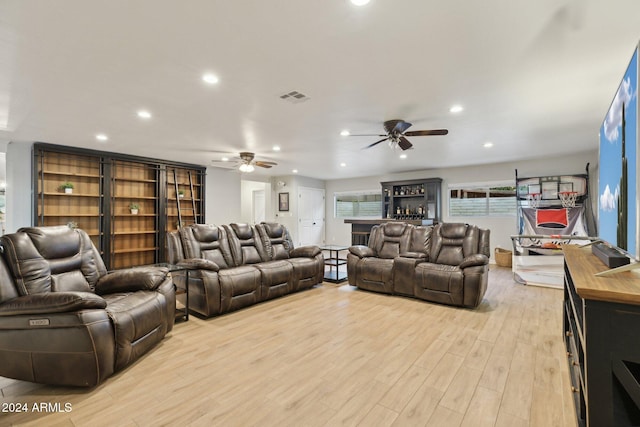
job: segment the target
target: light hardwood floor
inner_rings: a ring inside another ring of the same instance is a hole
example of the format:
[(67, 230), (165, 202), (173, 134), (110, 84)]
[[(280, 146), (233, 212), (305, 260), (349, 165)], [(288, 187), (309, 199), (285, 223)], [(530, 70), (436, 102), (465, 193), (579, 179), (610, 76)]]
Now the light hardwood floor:
[[(328, 284), (216, 318), (202, 320), (192, 316), (188, 322), (178, 323), (168, 337), (140, 361), (90, 390), (46, 386), (0, 378), (3, 403), (27, 403), (30, 412), (21, 414), (0, 413), (0, 425), (67, 426), (156, 426), (160, 425), (229, 426), (326, 426), (349, 425), (372, 426), (576, 426), (562, 335), (562, 290), (525, 286), (514, 283), (509, 269), (492, 267), (488, 292), (478, 310), (467, 310), (356, 290), (350, 287)], [(34, 403), (70, 403), (71, 412), (39, 413), (30, 411)]]

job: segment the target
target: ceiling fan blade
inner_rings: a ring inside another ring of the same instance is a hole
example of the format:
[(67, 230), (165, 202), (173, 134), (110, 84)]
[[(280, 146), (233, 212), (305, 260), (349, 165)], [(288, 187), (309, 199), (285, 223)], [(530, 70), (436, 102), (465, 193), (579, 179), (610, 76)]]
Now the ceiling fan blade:
[(277, 163), (268, 161), (255, 161), (253, 164), (256, 166), (266, 168), (270, 168), (273, 166), (277, 165)]
[(348, 136), (363, 136), (370, 137), (374, 136), (381, 137), (385, 137), (388, 135), (384, 134), (351, 134)]
[(449, 130), (445, 129), (433, 129), (435, 130), (430, 130), (410, 131), (405, 133), (404, 135), (407, 136), (420, 136), (441, 135), (447, 135)]
[(233, 161), (219, 161), (213, 160), (211, 163), (213, 167), (221, 168), (226, 169), (234, 169), (238, 167), (243, 162)]
[(390, 138), (388, 137), (386, 137), (382, 139), (369, 145), (364, 149), (369, 148), (370, 148), (382, 142), (387, 140), (388, 139)]
[(402, 136), (399, 138), (398, 145), (403, 151), (406, 150), (410, 149), (413, 145), (412, 144), (408, 139), (403, 136)]

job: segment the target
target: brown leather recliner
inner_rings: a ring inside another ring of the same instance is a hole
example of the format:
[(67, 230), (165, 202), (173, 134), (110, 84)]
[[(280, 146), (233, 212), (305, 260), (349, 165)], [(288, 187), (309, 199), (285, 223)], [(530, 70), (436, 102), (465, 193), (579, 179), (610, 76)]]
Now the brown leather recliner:
[[(235, 310), (296, 291), (309, 288), (323, 281), (324, 261), (320, 249), (315, 246), (295, 248), (285, 227), (279, 224), (264, 223), (253, 226), (246, 224), (232, 224), (220, 226), (197, 224), (181, 228), (179, 232), (180, 239), (175, 238), (178, 232), (170, 232), (168, 238), (169, 262), (191, 267), (189, 286), (190, 309), (206, 317), (214, 316)], [(182, 248), (176, 246), (181, 242)]]
[(488, 281), (489, 243), (490, 232), (471, 225), (455, 223), (444, 223), (427, 227), (394, 222), (380, 225), (372, 228), (369, 246), (352, 246), (347, 257), (347, 269), (349, 283), (363, 289), (387, 293), (416, 297), (424, 300), (467, 307), (478, 307), (486, 291)]
[(85, 231), (61, 227), (22, 228), (16, 233), (1, 236), (2, 254), (0, 258), (0, 376), (48, 384), (78, 386), (95, 386), (113, 373), (131, 364), (155, 345), (172, 329), (175, 315), (175, 289), (166, 268), (140, 267), (107, 272), (101, 258)]
[(347, 266), (349, 283), (363, 289), (390, 294), (393, 294), (393, 287), (394, 259), (409, 251), (412, 227), (405, 223), (395, 222), (391, 222), (373, 227), (370, 235), (369, 246), (352, 246), (347, 257)]
[(465, 224), (443, 223), (435, 226), (432, 233), (430, 250), (428, 262), (420, 263), (415, 267), (415, 296), (422, 299), (448, 304), (469, 307), (476, 307), (480, 304), (487, 288), (489, 267), (489, 230), (482, 230), (475, 226)]

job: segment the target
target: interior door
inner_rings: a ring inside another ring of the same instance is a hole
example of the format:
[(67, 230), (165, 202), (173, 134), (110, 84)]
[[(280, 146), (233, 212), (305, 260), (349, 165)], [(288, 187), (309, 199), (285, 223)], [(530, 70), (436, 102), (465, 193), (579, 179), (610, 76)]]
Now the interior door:
[(253, 222), (255, 224), (265, 221), (266, 207), (265, 190), (254, 190), (252, 194)]
[(296, 246), (315, 245), (321, 245), (324, 243), (325, 223), (325, 193), (324, 189), (299, 187), (299, 230), (298, 235), (300, 240)]

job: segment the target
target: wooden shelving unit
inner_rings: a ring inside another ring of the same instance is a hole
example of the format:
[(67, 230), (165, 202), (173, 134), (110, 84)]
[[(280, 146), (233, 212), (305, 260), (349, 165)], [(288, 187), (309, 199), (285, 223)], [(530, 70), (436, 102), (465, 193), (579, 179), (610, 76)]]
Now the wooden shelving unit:
[[(180, 224), (185, 225), (202, 222), (203, 200), (203, 174), (201, 170), (177, 167), (167, 167), (167, 187), (166, 191), (167, 219), (167, 230), (172, 231), (177, 230)], [(181, 190), (183, 193), (182, 197), (178, 197)]]
[[(34, 158), (34, 168), (36, 180), (36, 194), (37, 202), (35, 211), (36, 215), (34, 225), (41, 226), (69, 225), (81, 228), (89, 234), (96, 247), (101, 248), (103, 244), (103, 217), (101, 209), (103, 198), (102, 182), (103, 178), (103, 169), (100, 157), (57, 153), (49, 153), (45, 156), (42, 152), (36, 150)], [(64, 182), (70, 182), (74, 186), (72, 194), (65, 193), (61, 186)]]
[[(111, 251), (111, 267), (116, 268), (123, 268), (135, 265), (156, 263), (159, 258), (158, 252), (161, 243), (159, 219), (160, 213), (159, 193), (160, 165), (156, 164), (133, 161), (113, 160), (111, 164), (111, 227), (110, 231)], [(137, 215), (131, 212), (131, 203), (139, 206)]]
[[(34, 225), (41, 226), (73, 224), (87, 232), (102, 255), (109, 269), (157, 263), (165, 260), (166, 232), (176, 229), (179, 217), (183, 224), (204, 222), (204, 197), (205, 167), (92, 150), (87, 150), (36, 142), (34, 146)], [(74, 183), (73, 194), (67, 194), (59, 187), (66, 181)], [(132, 202), (139, 205), (138, 213), (133, 215), (129, 207)], [(184, 198), (180, 198), (180, 215), (178, 215), (178, 200), (177, 196), (179, 189), (184, 192)]]

